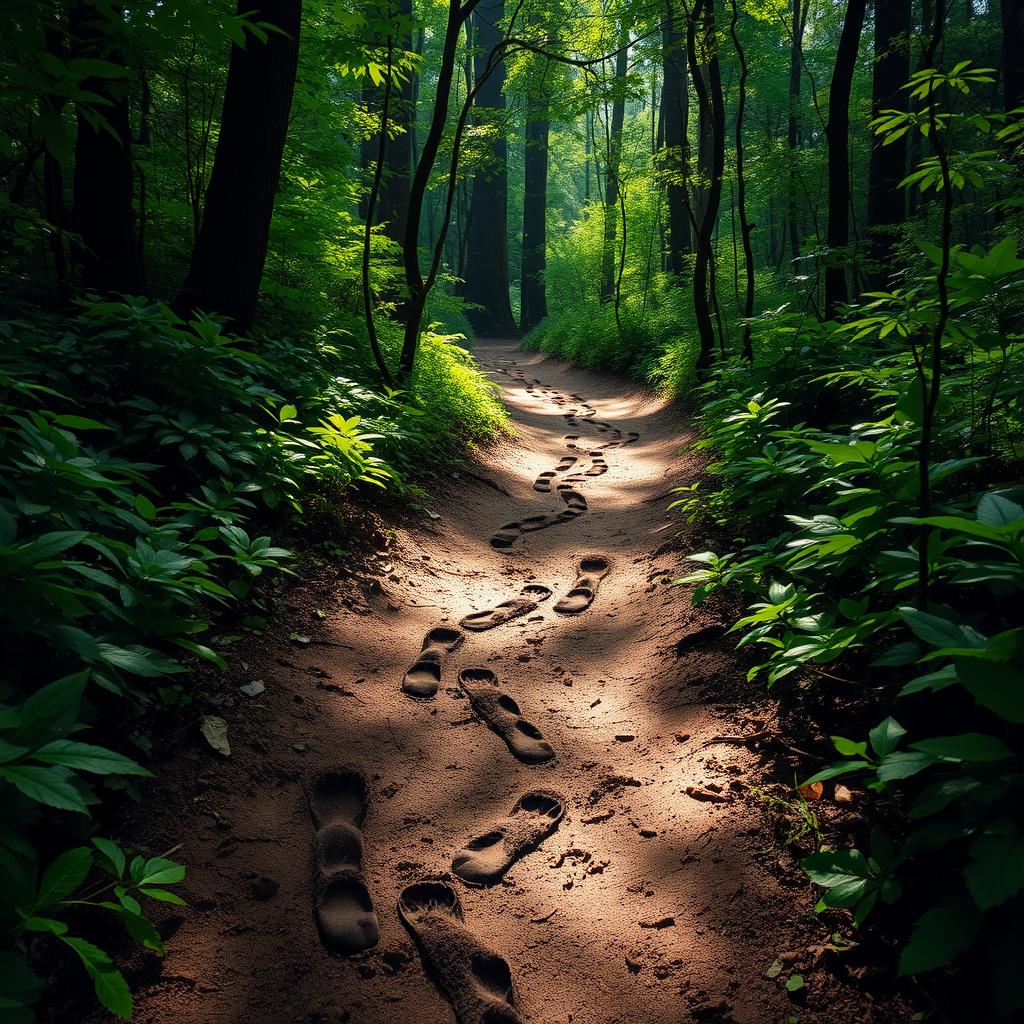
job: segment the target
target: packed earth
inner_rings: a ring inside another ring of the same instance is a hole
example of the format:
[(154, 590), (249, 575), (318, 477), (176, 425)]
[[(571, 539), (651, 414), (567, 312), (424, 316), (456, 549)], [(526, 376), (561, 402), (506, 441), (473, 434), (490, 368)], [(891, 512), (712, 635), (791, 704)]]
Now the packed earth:
[[(910, 1018), (891, 992), (864, 990), (855, 952), (832, 942), (833, 926), (809, 913), (807, 881), (775, 838), (757, 788), (780, 762), (770, 743), (777, 730), (770, 707), (742, 683), (745, 669), (722, 637), (724, 620), (690, 607), (687, 589), (662, 585), (680, 568), (679, 520), (664, 511), (670, 490), (700, 475), (701, 459), (676, 457), (689, 443), (670, 404), (613, 378), (522, 354), (511, 343), (483, 342), (476, 352), (502, 389), (518, 435), (485, 452), (435, 497), (428, 520), (400, 528), (395, 542), (333, 585), (295, 587), (272, 639), (250, 644), (231, 672), (240, 695), (217, 703), (229, 727), (230, 757), (187, 741), (162, 765), (158, 793), (133, 821), (153, 848), (176, 847), (189, 862), (185, 911), (165, 958), (136, 991), (139, 1022), (336, 1021), (469, 1024), (730, 1021), (891, 1021)], [(806, 987), (792, 994), (784, 982), (799, 973)], [(845, 813), (842, 805), (821, 803), (821, 816)]]

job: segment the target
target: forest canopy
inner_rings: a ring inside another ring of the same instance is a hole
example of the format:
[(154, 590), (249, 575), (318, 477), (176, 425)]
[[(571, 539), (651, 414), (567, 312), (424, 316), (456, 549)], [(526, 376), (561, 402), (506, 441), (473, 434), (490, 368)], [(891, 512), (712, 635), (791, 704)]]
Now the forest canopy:
[[(759, 652), (747, 675), (817, 723), (823, 742), (795, 788), (855, 779), (873, 796), (862, 827), (803, 852), (802, 867), (821, 898), (815, 909), (883, 935), (894, 977), (915, 978), (958, 1020), (958, 977), (984, 987), (979, 1020), (1009, 1020), (1024, 1011), (1018, 920), (1024, 880), (1021, 786), (1024, 552), (1024, 297), (1024, 2), (1016, 0), (496, 0), (174, 0), (5, 0), (0, 11), (0, 553), (5, 660), (0, 701), (0, 1011), (28, 1022), (65, 954), (78, 958), (104, 1008), (127, 1020), (133, 996), (109, 953), (67, 926), (73, 901), (118, 917), (134, 941), (155, 952), (165, 945), (148, 917), (154, 902), (175, 903), (185, 867), (150, 850), (132, 860), (104, 832), (188, 707), (195, 666), (227, 668), (224, 629), (258, 631), (280, 607), (280, 589), (310, 555), (344, 561), (397, 508), (423, 515), (431, 489), (510, 426), (496, 386), (473, 359), (473, 338), (522, 339), (522, 348), (623, 375), (674, 400), (700, 433), (707, 473), (671, 497), (692, 532), (675, 584), (691, 588), (693, 604), (720, 601), (739, 646)], [(843, 697), (806, 694), (839, 683)]]

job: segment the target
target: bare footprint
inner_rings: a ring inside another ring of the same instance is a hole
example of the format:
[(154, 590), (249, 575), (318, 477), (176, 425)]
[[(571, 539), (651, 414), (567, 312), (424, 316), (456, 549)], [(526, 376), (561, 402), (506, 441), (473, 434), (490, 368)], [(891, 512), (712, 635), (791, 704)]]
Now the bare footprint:
[(329, 950), (344, 955), (351, 955), (375, 947), (379, 938), (378, 920), (363, 875), (363, 845), (361, 829), (367, 813), (368, 799), (365, 778), (357, 770), (345, 768), (317, 775), (308, 786), (308, 801), (317, 830), (314, 838), (315, 886), (316, 890), (315, 915), (321, 941)]
[(465, 926), (461, 904), (455, 889), (446, 881), (421, 881), (405, 888), (400, 895), (398, 907), (399, 915), (417, 945), (426, 970), (453, 1006), (457, 1024), (525, 1024), (516, 1007), (516, 996), (509, 965), (505, 959), (481, 944)]
[(587, 609), (594, 601), (601, 581), (610, 569), (608, 561), (601, 556), (588, 556), (581, 560), (578, 567), (579, 576), (574, 586), (565, 597), (556, 603), (554, 610), (562, 614), (577, 614)]
[(590, 453), (593, 463), (591, 467), (585, 471), (587, 476), (597, 476), (607, 472), (609, 467), (603, 457), (602, 451), (590, 451)]
[(491, 884), (498, 881), (515, 862), (533, 850), (558, 827), (564, 814), (564, 798), (558, 794), (542, 790), (535, 790), (521, 796), (507, 817), (497, 822), (492, 829), (472, 839), (453, 857), (452, 870), (459, 878), (472, 883)]
[(435, 695), (439, 687), (441, 676), (441, 663), (443, 654), (455, 651), (464, 641), (464, 633), (459, 629), (441, 626), (431, 630), (424, 639), (421, 652), (417, 660), (406, 673), (402, 685), (403, 692), (416, 698), (429, 698)]
[(523, 718), (519, 707), (514, 700), (500, 689), (495, 673), (488, 669), (476, 667), (463, 670), (459, 676), (460, 685), (468, 697), (475, 713), (485, 720), (489, 727), (501, 737), (515, 756), (526, 763), (537, 764), (547, 762), (556, 756), (552, 745), (546, 741), (538, 728)]
[(541, 584), (529, 584), (523, 588), (520, 597), (509, 599), (491, 609), (470, 614), (463, 618), (459, 623), (464, 629), (472, 631), (481, 631), (495, 627), (535, 610), (540, 603), (548, 599), (553, 591)]
[(565, 455), (560, 461), (555, 470), (556, 473), (563, 473), (567, 471), (576, 463), (578, 457), (570, 455)]
[(541, 493), (550, 493), (553, 481), (557, 474), (556, 471), (545, 471), (540, 474), (533, 485), (533, 489)]

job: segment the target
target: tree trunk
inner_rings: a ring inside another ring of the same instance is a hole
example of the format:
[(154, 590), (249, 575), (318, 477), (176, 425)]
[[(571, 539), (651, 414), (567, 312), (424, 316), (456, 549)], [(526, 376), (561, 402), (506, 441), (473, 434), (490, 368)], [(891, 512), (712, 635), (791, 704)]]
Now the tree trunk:
[(527, 107), (524, 164), (524, 199), (521, 292), (521, 330), (525, 333), (537, 326), (547, 315), (544, 275), (546, 267), (546, 204), (549, 124), (546, 100), (529, 97)]
[[(887, 228), (904, 223), (906, 218), (905, 192), (898, 186), (906, 174), (907, 140), (905, 136), (885, 146), (878, 139), (872, 148), (869, 166), (867, 201), (868, 252), (878, 269), (890, 259), (896, 234)], [(910, 37), (913, 29), (911, 0), (889, 0), (875, 4), (874, 63), (872, 91), (872, 112), (877, 117), (883, 109), (907, 110), (907, 95), (903, 87), (910, 75)], [(886, 275), (879, 270), (875, 272), (876, 282), (881, 286)]]
[(258, 22), (268, 22), (280, 30), (271, 32), (265, 45), (250, 37), (245, 48), (232, 47), (218, 140), (199, 238), (193, 253), (190, 269), (177, 304), (184, 313), (199, 310), (224, 314), (235, 330), (246, 331), (253, 322), (265, 260), (296, 74), (301, 18), (301, 0), (239, 0), (238, 13)]
[[(693, 282), (694, 309), (699, 338), (699, 349), (696, 365), (698, 373), (706, 370), (714, 360), (715, 329), (712, 317), (713, 297), (709, 297), (709, 287), (713, 287), (712, 263), (714, 259), (713, 238), (721, 197), (725, 150), (725, 109), (716, 39), (714, 0), (696, 0), (687, 31), (687, 44), (691, 74), (698, 102), (699, 123), (708, 126), (706, 133), (710, 143), (710, 179), (701, 206), (701, 216), (697, 223), (696, 258)], [(697, 61), (696, 30), (698, 21), (702, 22), (702, 37), (701, 52), (707, 62), (703, 68)]]
[[(404, 222), (407, 213), (413, 160), (413, 124), (415, 103), (414, 92), (417, 75), (406, 73), (391, 101), (390, 122), (397, 135), (385, 139), (385, 162), (378, 207), (377, 220), (385, 223), (384, 232), (397, 243), (404, 234)], [(412, 0), (399, 0), (393, 9), (401, 21), (401, 33), (395, 40), (395, 49), (411, 51), (413, 47), (411, 23), (413, 9)]]
[[(606, 142), (606, 179), (604, 221), (604, 242), (602, 251), (601, 302), (608, 302), (614, 298), (616, 290), (616, 223), (619, 216), (621, 148), (625, 109), (625, 99), (624, 90), (620, 90), (613, 99), (610, 123), (605, 125)], [(625, 79), (628, 68), (628, 50), (629, 36), (628, 29), (624, 22), (620, 30), (619, 46), (615, 67), (615, 81), (618, 85)]]
[[(142, 291), (142, 276), (136, 235), (128, 87), (121, 79), (93, 78), (84, 81), (81, 88), (102, 98), (94, 107), (106, 119), (109, 129), (92, 125), (76, 104), (77, 129), (73, 181), (73, 222), (82, 242), (77, 251), (85, 287), (102, 293)], [(72, 6), (69, 18), (73, 59), (101, 59), (124, 67), (125, 58), (114, 35), (123, 13), (113, 6), (108, 18), (82, 2)]]
[(755, 282), (751, 238), (753, 226), (748, 220), (746, 205), (746, 184), (744, 162), (744, 119), (747, 97), (748, 62), (738, 32), (739, 9), (736, 0), (732, 0), (732, 15), (730, 30), (740, 67), (735, 136), (735, 161), (737, 185), (737, 205), (745, 266), (745, 290), (741, 313), (744, 318), (742, 341), (742, 356), (750, 362), (753, 358), (750, 319), (753, 315)]
[(801, 6), (801, 0), (792, 0), (790, 64), (789, 77), (788, 144), (790, 159), (787, 224), (789, 237), (791, 258), (796, 261), (800, 253), (800, 233), (798, 225), (797, 170), (797, 151), (800, 145), (799, 126), (799, 115), (802, 75), (802, 43), (809, 4), (809, 0)]
[(825, 315), (833, 318), (840, 304), (849, 300), (844, 265), (848, 259), (850, 187), (849, 146), (849, 104), (853, 77), (866, 10), (866, 0), (849, 0), (838, 47), (829, 96), (829, 112), (826, 132), (828, 147), (828, 189), (827, 263), (825, 271)]
[[(490, 75), (478, 92), (475, 104), (476, 109), (490, 111), (483, 120), (488, 121), (495, 132), (488, 160), (474, 173), (467, 232), (467, 260), (462, 293), (467, 302), (479, 307), (467, 309), (467, 316), (477, 334), (485, 336), (514, 337), (519, 332), (513, 317), (509, 295), (507, 224), (507, 146), (504, 121), (505, 99), (503, 93), (505, 70), (502, 62)], [(503, 38), (501, 24), (504, 13), (504, 0), (482, 0), (478, 7), (479, 17), (474, 19), (474, 34), (483, 64)]]
[(668, 212), (669, 238), (667, 270), (679, 276), (685, 268), (684, 254), (692, 251), (692, 232), (687, 207), (686, 186), (689, 107), (686, 54), (683, 34), (672, 22), (673, 12), (670, 6), (668, 19), (663, 27), (663, 89), (662, 100), (664, 144), (668, 152), (667, 167), (672, 178), (666, 189)]
[(1024, 0), (1001, 0), (1002, 42), (1002, 69), (1004, 89), (1004, 107), (1007, 112), (1024, 105)]

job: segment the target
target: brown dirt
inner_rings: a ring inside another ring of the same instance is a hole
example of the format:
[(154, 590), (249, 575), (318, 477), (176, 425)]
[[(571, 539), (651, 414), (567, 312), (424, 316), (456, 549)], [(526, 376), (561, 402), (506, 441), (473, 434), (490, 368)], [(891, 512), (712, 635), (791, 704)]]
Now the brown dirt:
[[(558, 829), (492, 888), (468, 887), (456, 878), (468, 928), (510, 963), (524, 1019), (545, 1024), (676, 1024), (682, 1021), (895, 1023), (911, 1019), (904, 1001), (871, 983), (871, 972), (821, 948), (837, 925), (812, 915), (814, 895), (785, 847), (774, 840), (763, 802), (747, 791), (773, 769), (745, 745), (704, 743), (716, 736), (773, 729), (772, 705), (744, 681), (745, 668), (716, 629), (715, 613), (690, 607), (688, 589), (662, 584), (682, 567), (677, 522), (666, 511), (671, 489), (699, 475), (678, 410), (609, 376), (588, 373), (490, 341), (476, 351), (504, 392), (518, 435), (494, 446), (427, 503), (439, 517), (400, 530), (374, 585), (336, 587), (331, 597), (298, 589), (287, 614), (221, 687), (263, 679), (265, 693), (226, 702), (232, 756), (223, 759), (197, 739), (167, 762), (123, 833), (156, 849), (183, 842), (188, 903), (162, 961), (138, 955), (130, 979), (138, 989), (136, 1021), (151, 1024), (353, 1021), (362, 1024), (442, 1024), (453, 1019), (451, 1008), (428, 978), (395, 909), (401, 889), (413, 881), (448, 870), (453, 852), (505, 816), (522, 792), (543, 787), (566, 795), (566, 814)], [(320, 945), (314, 923), (313, 826), (302, 786), (313, 774), (344, 765), (359, 767), (370, 781), (370, 808), (364, 828), (365, 877), (379, 917), (380, 943), (373, 951), (346, 960)], [(564, 435), (581, 434), (578, 471), (586, 470), (588, 444), (610, 440), (591, 426), (566, 427), (561, 406), (519, 382), (513, 363), (566, 396), (575, 391), (597, 408), (596, 419), (641, 435), (637, 443), (605, 451), (609, 471), (577, 482), (588, 511), (494, 551), (488, 541), (499, 527), (521, 517), (566, 510), (558, 491), (538, 494), (532, 483), (566, 453)], [(549, 586), (555, 595), (524, 617), (475, 635), (444, 659), (440, 692), (433, 701), (415, 701), (399, 689), (429, 630), (518, 595), (530, 581)], [(487, 666), (558, 753), (552, 762), (532, 767), (515, 759), (498, 736), (475, 717), (456, 681), (461, 668)], [(591, 607), (579, 616), (557, 616), (552, 605), (575, 584), (581, 557), (603, 555), (612, 563)], [(798, 969), (808, 985), (795, 1002), (783, 982)], [(313, 636), (310, 646), (287, 644), (292, 629)]]

